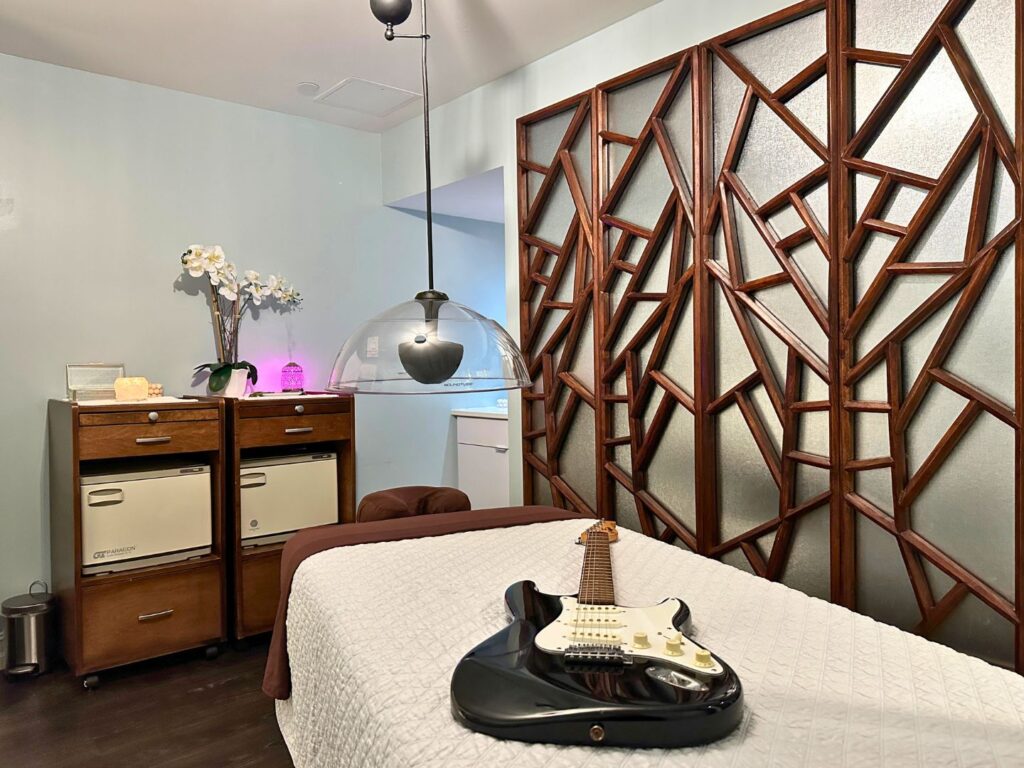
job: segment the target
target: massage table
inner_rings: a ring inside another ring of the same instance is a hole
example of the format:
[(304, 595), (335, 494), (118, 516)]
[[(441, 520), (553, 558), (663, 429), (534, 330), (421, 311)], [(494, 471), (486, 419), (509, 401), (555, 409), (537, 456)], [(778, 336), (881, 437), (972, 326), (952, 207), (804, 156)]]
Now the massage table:
[(632, 531), (620, 529), (621, 539), (612, 549), (618, 603), (644, 605), (672, 596), (685, 600), (693, 614), (693, 637), (735, 668), (744, 685), (745, 709), (741, 725), (727, 738), (705, 746), (671, 750), (570, 747), (503, 741), (462, 728), (450, 715), (450, 675), (463, 654), (506, 624), (503, 593), (513, 581), (531, 579), (546, 593), (575, 593), (583, 554), (575, 539), (594, 521), (561, 510), (535, 507), (465, 512), (322, 529), (298, 534), (283, 555), (282, 599), (263, 690), (275, 697), (279, 725), (297, 768), (505, 768), (619, 768), (890, 766), (1024, 766), (1024, 677), (856, 613)]

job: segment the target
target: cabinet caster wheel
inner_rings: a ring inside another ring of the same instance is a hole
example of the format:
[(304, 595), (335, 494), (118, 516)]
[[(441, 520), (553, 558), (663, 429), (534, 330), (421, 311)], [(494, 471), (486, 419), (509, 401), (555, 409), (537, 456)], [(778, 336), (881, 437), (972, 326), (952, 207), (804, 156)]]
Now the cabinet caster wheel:
[(100, 684), (100, 680), (98, 675), (93, 674), (85, 677), (82, 682), (84, 688), (88, 690), (92, 690), (98, 688)]
[(217, 645), (212, 645), (205, 648), (205, 658), (209, 660), (213, 660), (219, 656), (220, 650)]

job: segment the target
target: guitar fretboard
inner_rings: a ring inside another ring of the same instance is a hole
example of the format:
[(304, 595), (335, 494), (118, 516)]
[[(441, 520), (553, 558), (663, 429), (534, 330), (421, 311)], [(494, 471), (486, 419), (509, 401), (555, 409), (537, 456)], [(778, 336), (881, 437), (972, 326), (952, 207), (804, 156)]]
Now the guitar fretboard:
[(587, 535), (578, 599), (580, 603), (598, 605), (612, 605), (615, 601), (613, 579), (608, 534), (602, 531), (592, 531)]

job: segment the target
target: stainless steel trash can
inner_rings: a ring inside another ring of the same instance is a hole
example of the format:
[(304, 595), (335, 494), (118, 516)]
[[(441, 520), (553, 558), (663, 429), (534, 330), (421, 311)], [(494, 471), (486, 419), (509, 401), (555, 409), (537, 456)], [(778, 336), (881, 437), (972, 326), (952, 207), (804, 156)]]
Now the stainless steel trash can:
[[(0, 605), (0, 617), (3, 621), (6, 651), (2, 667), (9, 677), (35, 675), (47, 672), (54, 661), (57, 642), (57, 605), (55, 595), (49, 593), (47, 583), (37, 580), (29, 588), (29, 593), (9, 598)], [(41, 585), (42, 591), (37, 590)]]

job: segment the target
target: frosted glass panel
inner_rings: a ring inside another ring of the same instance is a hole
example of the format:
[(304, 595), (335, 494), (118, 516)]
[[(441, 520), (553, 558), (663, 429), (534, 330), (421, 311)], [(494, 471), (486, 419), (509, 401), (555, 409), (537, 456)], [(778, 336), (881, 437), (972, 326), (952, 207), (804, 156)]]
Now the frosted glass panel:
[(928, 389), (919, 408), (907, 428), (905, 439), (908, 472), (912, 474), (917, 472), (919, 468), (967, 405), (967, 401), (947, 388), (933, 383)]
[(921, 238), (912, 250), (907, 260), (923, 262), (938, 261), (958, 261), (963, 259), (971, 211), (978, 160), (977, 154), (957, 179), (948, 195), (943, 201), (938, 212), (934, 214)]
[(889, 469), (877, 469), (858, 472), (854, 474), (854, 488), (855, 492), (889, 515), (893, 515), (892, 478)]
[(780, 320), (823, 361), (828, 361), (828, 343), (824, 331), (811, 314), (803, 300), (791, 284), (780, 284), (757, 292), (757, 299), (773, 314)]
[(946, 165), (977, 115), (973, 105), (946, 53), (940, 51), (886, 124), (865, 155), (868, 160), (926, 176), (937, 177)]
[(1014, 340), (1014, 285), (1015, 249), (1011, 247), (1001, 255), (979, 300), (945, 364), (946, 369), (958, 375), (1012, 408), (1015, 402), (1014, 371), (1016, 352)]
[(747, 350), (745, 343), (725, 298), (716, 283), (713, 293), (714, 322), (716, 331), (715, 357), (716, 361), (716, 392), (720, 394), (728, 390), (748, 376), (754, 371), (754, 365)]
[(594, 510), (596, 506), (595, 445), (595, 434), (594, 411), (584, 403), (577, 408), (559, 457), (559, 472), (574, 491)]
[(716, 179), (722, 169), (726, 152), (729, 145), (745, 92), (746, 87), (736, 76), (729, 67), (718, 58), (714, 56), (712, 68), (713, 84), (712, 88), (714, 148), (715, 153), (714, 174)]
[(767, 356), (770, 371), (774, 376), (776, 382), (781, 388), (785, 381), (788, 362), (789, 348), (777, 335), (748, 313), (747, 317), (761, 348)]
[(857, 585), (857, 610), (878, 620), (905, 629), (911, 629), (921, 617), (905, 565), (895, 538), (862, 515), (857, 515), (856, 527)]
[(674, 149), (685, 178), (688, 190), (692, 193), (693, 173), (694, 160), (693, 155), (693, 124), (692, 85), (689, 75), (684, 80), (663, 119), (664, 126)]
[(573, 166), (578, 176), (584, 194), (584, 198), (588, 203), (591, 195), (592, 176), (591, 159), (591, 120), (588, 114), (570, 149), (571, 157), (573, 162)]
[(854, 66), (853, 80), (854, 96), (854, 119), (856, 129), (861, 126), (899, 72), (897, 68), (857, 62)]
[(727, 540), (778, 516), (778, 489), (769, 472), (738, 407), (734, 405), (722, 412), (716, 419), (716, 425), (719, 455), (718, 469), (721, 516), (720, 527), (722, 540)]
[(534, 504), (551, 506), (553, 503), (549, 480), (535, 470), (532, 473), (533, 499)]
[(828, 144), (828, 105), (827, 78), (822, 76), (787, 102), (786, 105), (795, 116), (824, 144)]
[(857, 0), (854, 18), (855, 36), (855, 47), (903, 53), (911, 53), (938, 14), (946, 4), (946, 0)]
[(624, 192), (615, 205), (612, 214), (647, 229), (653, 229), (672, 189), (662, 156), (656, 144), (652, 140), (646, 148)]
[(957, 33), (962, 41), (975, 70), (979, 73), (985, 87), (1011, 138), (1015, 135), (1015, 96), (1014, 59), (1015, 37), (1014, 0), (975, 0), (956, 27)]
[(902, 226), (907, 226), (925, 198), (926, 192), (918, 188), (905, 185), (899, 185), (891, 196), (882, 217), (885, 221)]
[(542, 203), (543, 206), (532, 234), (557, 247), (561, 247), (564, 242), (570, 224), (576, 208), (563, 173), (559, 172), (554, 182), (555, 186)]
[(607, 93), (607, 112), (608, 128), (611, 131), (636, 138), (642, 130), (665, 86), (670, 75), (670, 71), (665, 71)]
[(829, 555), (830, 547), (829, 539), (830, 529), (829, 508), (825, 506), (819, 509), (806, 513), (797, 519), (788, 558), (781, 580), (784, 584), (810, 595), (828, 600), (830, 575)]
[(758, 101), (737, 168), (737, 174), (757, 203), (763, 203), (824, 163), (770, 108)]
[(753, 410), (767, 433), (777, 456), (780, 455), (783, 437), (783, 431), (782, 424), (763, 385), (757, 385), (748, 392)]
[(960, 296), (959, 291), (954, 297), (928, 318), (911, 334), (904, 341), (902, 345), (903, 392), (906, 393), (917, 379), (935, 346)]
[(919, 496), (913, 508), (911, 518), (914, 529), (976, 575), (1012, 599), (1014, 584), (1014, 434), (1011, 428), (984, 412), (974, 423)]
[(641, 527), (633, 496), (621, 484), (615, 483), (615, 503), (614, 518), (619, 525), (631, 530), (641, 532)]
[(874, 312), (866, 322), (857, 340), (856, 349), (859, 358), (868, 352), (893, 330), (915, 309), (941, 286), (948, 279), (948, 275), (920, 274), (912, 274), (897, 278), (891, 282)]
[(649, 492), (665, 506), (691, 531), (695, 531), (696, 513), (694, 470), (695, 457), (693, 416), (684, 408), (678, 405), (673, 408), (667, 427), (652, 461), (648, 467), (647, 483)]
[(817, 186), (805, 195), (804, 199), (811, 213), (822, 232), (827, 235), (829, 230), (829, 214), (830, 210), (829, 193), (829, 186), (827, 182)]
[(589, 308), (578, 340), (576, 353), (571, 366), (571, 371), (592, 393), (595, 388), (595, 380), (593, 318), (592, 312)]
[(829, 441), (830, 428), (829, 423), (829, 413), (824, 411), (813, 411), (799, 414), (799, 437), (797, 443), (798, 450), (822, 456), (828, 456), (830, 452)]
[(898, 240), (895, 236), (878, 232), (871, 232), (866, 239), (857, 257), (853, 283), (855, 303), (859, 303), (886, 262)]
[(890, 454), (888, 420), (887, 413), (858, 412), (853, 414), (853, 421), (855, 454), (856, 458), (871, 458), (888, 456)]
[(1010, 623), (973, 595), (969, 595), (950, 615), (946, 620), (930, 638), (936, 642), (943, 643), (963, 652), (974, 655), (1004, 666), (1011, 666), (1014, 658), (1014, 634), (1013, 627)]
[(561, 143), (568, 128), (576, 109), (573, 107), (556, 115), (532, 124), (527, 127), (527, 158), (533, 162), (548, 166), (552, 164), (556, 150)]
[(1015, 214), (1014, 187), (1005, 167), (1001, 161), (997, 160), (995, 165), (989, 215), (986, 231), (986, 242), (992, 238), (1013, 221)]
[(819, 11), (761, 33), (730, 46), (729, 51), (759, 80), (771, 91), (777, 90), (824, 53), (826, 40), (825, 11)]
[(805, 225), (802, 219), (791, 206), (786, 206), (767, 220), (769, 224), (779, 239), (783, 238), (799, 230), (803, 229)]
[(668, 343), (667, 351), (659, 369), (689, 394), (693, 395), (694, 379), (694, 360), (693, 319), (694, 307), (692, 291), (687, 291), (686, 297), (682, 299), (684, 304), (675, 330)]
[(778, 261), (752, 221), (748, 217), (741, 206), (733, 202), (732, 206), (735, 213), (735, 227), (736, 239), (739, 249), (739, 261), (742, 267), (744, 280), (752, 280), (772, 274), (782, 271)]
[(823, 306), (827, 308), (828, 303), (829, 264), (816, 241), (812, 240), (790, 250), (790, 256)]

